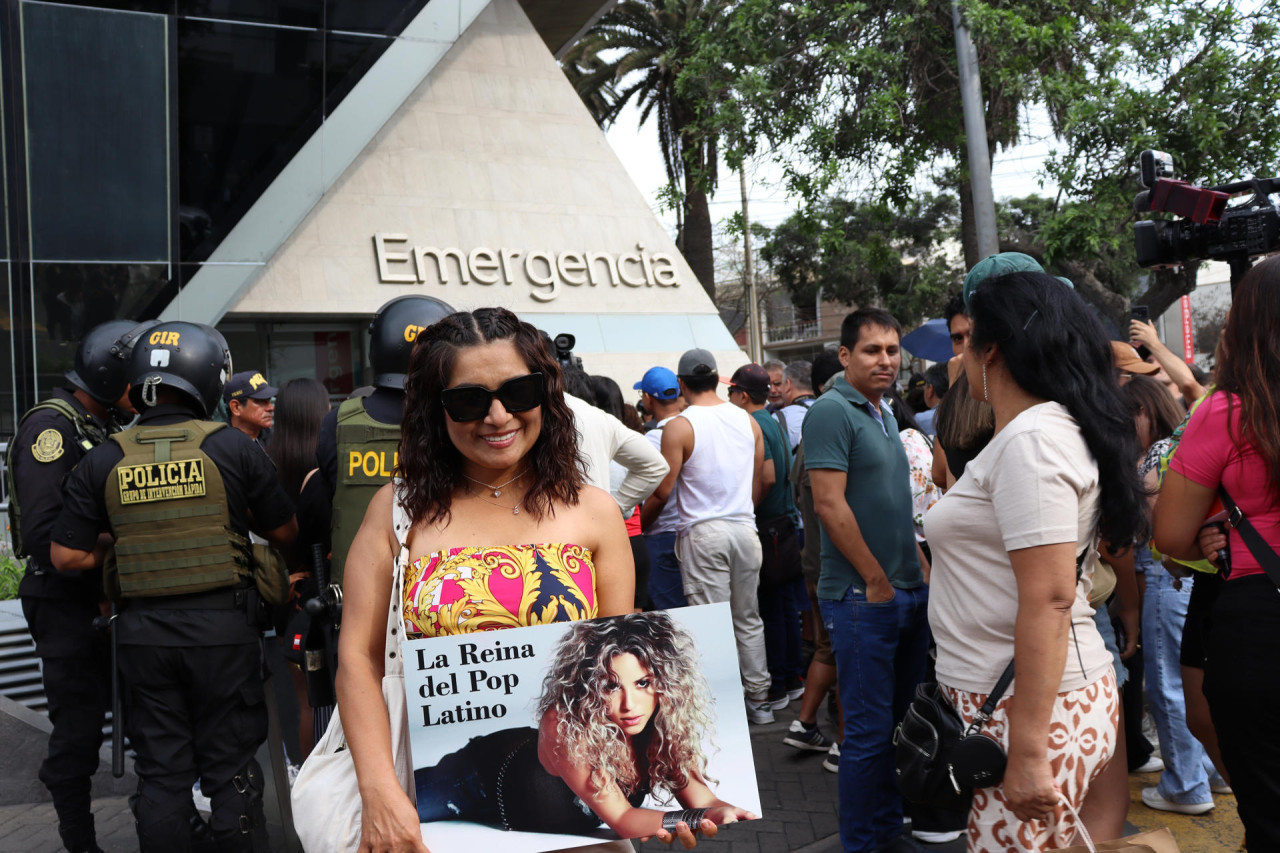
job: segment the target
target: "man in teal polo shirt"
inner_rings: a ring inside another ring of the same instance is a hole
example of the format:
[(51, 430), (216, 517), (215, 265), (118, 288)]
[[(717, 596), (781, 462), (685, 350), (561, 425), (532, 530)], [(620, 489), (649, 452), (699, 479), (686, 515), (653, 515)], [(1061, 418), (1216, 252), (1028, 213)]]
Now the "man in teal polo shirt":
[(902, 832), (902, 804), (894, 783), (892, 738), (898, 711), (905, 708), (917, 684), (924, 679), (928, 643), (927, 592), (913, 530), (909, 466), (892, 413), (882, 396), (895, 383), (900, 364), (900, 325), (893, 316), (880, 309), (860, 309), (847, 316), (842, 325), (839, 355), (844, 371), (808, 412), (803, 425), (803, 439), (816, 512), (821, 522), (821, 571), (818, 587), (819, 603), (834, 649), (845, 724), (839, 762), (840, 834), (846, 853), (892, 849)]

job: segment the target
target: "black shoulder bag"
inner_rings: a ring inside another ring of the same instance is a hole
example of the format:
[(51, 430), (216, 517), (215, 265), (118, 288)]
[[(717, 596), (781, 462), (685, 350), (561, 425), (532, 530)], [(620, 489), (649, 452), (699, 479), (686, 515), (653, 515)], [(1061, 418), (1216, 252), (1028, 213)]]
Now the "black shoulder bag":
[(971, 797), (973, 789), (997, 784), (1002, 780), (1007, 758), (1000, 744), (992, 738), (980, 733), (980, 729), (990, 718), (1014, 677), (1014, 662), (1010, 661), (971, 724), (966, 729), (961, 719), (935, 681), (917, 685), (913, 700), (894, 734), (896, 782), (902, 795), (912, 802), (940, 805)]
[[(906, 800), (947, 808), (957, 807), (971, 798), (974, 789), (995, 786), (1001, 782), (1007, 763), (1007, 755), (999, 742), (979, 731), (991, 717), (1014, 677), (1014, 663), (1011, 659), (969, 726), (965, 728), (959, 715), (934, 681), (917, 685), (914, 697), (894, 735), (896, 783)], [(1085, 557), (1092, 549), (1087, 547), (1076, 559), (1076, 578), (1079, 583)]]

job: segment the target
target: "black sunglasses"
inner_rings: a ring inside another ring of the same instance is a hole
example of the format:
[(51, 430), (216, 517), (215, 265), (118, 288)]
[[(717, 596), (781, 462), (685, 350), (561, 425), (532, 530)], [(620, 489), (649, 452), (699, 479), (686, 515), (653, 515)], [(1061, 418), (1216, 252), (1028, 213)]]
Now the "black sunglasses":
[(507, 411), (513, 413), (528, 411), (542, 404), (545, 397), (545, 380), (542, 373), (535, 372), (506, 381), (494, 391), (478, 385), (465, 385), (441, 391), (440, 400), (447, 413), (456, 422), (468, 422), (482, 419), (488, 414), (495, 396)]

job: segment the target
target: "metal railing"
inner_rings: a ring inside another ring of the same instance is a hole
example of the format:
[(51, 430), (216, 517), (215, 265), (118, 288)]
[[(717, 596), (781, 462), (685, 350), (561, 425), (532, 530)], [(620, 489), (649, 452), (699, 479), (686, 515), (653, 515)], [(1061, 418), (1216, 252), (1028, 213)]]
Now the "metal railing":
[(765, 332), (768, 343), (780, 343), (784, 342), (809, 340), (818, 338), (820, 334), (820, 323), (817, 321), (801, 322), (769, 327)]

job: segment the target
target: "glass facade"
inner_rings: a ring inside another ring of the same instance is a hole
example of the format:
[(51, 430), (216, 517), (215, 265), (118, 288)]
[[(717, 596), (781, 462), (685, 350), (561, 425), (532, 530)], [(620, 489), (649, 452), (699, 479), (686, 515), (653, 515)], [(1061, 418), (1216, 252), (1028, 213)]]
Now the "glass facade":
[[(426, 0), (0, 0), (0, 160), (3, 164), (0, 236), (0, 437), (11, 435), (20, 413), (61, 383), (83, 331), (110, 318), (154, 318), (203, 267), (212, 263), (262, 264), (267, 257), (231, 256), (223, 241), (286, 166), (301, 176), (290, 185), (298, 196), (312, 202), (322, 194), (323, 145), (309, 144), (337, 105), (423, 8)], [(303, 374), (323, 380), (335, 396), (347, 393), (363, 380), (365, 341), (360, 325), (311, 323), (306, 326), (226, 327), (237, 363), (268, 370), (274, 385)]]
[(277, 388), (294, 378), (313, 378), (324, 384), (335, 403), (345, 398), (363, 382), (362, 377), (369, 376), (367, 322), (308, 323), (304, 328), (294, 324), (228, 322), (219, 326), (232, 351), (236, 370), (260, 369)]

